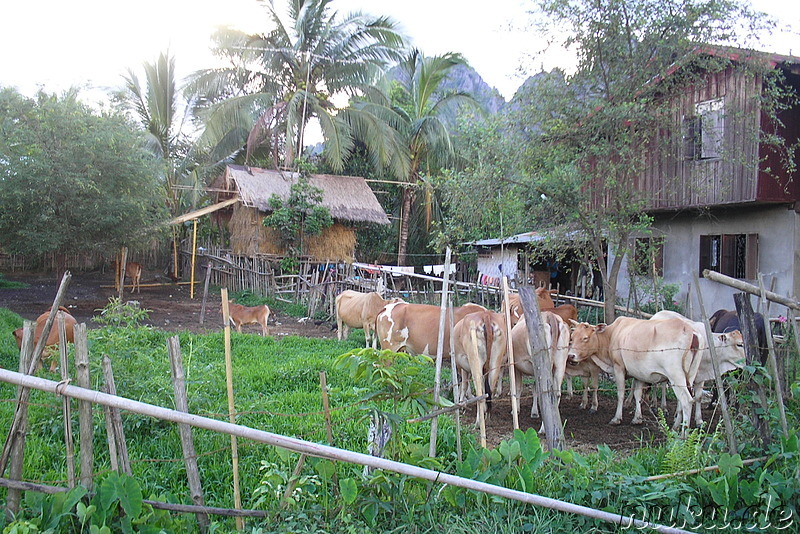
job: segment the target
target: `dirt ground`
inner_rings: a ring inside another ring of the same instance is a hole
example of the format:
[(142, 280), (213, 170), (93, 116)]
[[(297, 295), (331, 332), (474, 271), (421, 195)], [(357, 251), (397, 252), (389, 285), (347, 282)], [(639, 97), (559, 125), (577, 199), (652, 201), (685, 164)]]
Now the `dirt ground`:
[[(560, 407), (568, 448), (586, 452), (595, 451), (598, 444), (605, 444), (616, 451), (631, 451), (651, 442), (663, 439), (654, 415), (644, 405), (645, 421), (644, 425), (631, 425), (631, 409), (625, 408), (622, 425), (612, 426), (607, 424), (614, 414), (616, 397), (601, 393), (599, 410), (595, 415), (579, 408), (580, 396), (576, 393), (574, 398), (563, 397)], [(125, 300), (138, 300), (144, 308), (151, 310), (149, 318), (145, 323), (166, 331), (187, 331), (202, 333), (222, 329), (219, 294), (210, 294), (207, 301), (204, 322), (200, 324), (202, 301), (202, 287), (191, 300), (188, 285), (165, 284), (153, 287), (141, 287), (141, 293), (125, 296)], [(63, 304), (78, 321), (87, 323), (91, 329), (99, 326), (91, 320), (116, 292), (113, 288), (113, 273), (90, 273), (73, 275)], [(61, 278), (55, 276), (11, 275), (5, 279), (24, 282), (31, 286), (25, 289), (0, 289), (0, 307), (8, 308), (27, 319), (34, 319), (52, 304)], [(335, 326), (328, 323), (317, 324), (278, 313), (270, 317), (270, 333), (277, 337), (296, 335), (308, 337), (335, 338)], [(492, 446), (513, 435), (510, 402), (507, 396), (495, 400), (487, 430), (488, 443)], [(530, 386), (526, 384), (526, 389), (522, 394), (519, 422), (522, 429), (540, 426), (540, 420), (530, 418)], [(472, 424), (475, 420), (474, 406), (468, 409), (463, 417), (464, 424)], [(245, 332), (260, 333), (258, 325), (246, 325)], [(142, 279), (143, 284), (155, 283), (145, 272)], [(610, 388), (611, 382), (601, 381), (600, 388)], [(712, 413), (703, 412), (706, 420), (712, 417)], [(674, 401), (668, 406), (674, 411)]]

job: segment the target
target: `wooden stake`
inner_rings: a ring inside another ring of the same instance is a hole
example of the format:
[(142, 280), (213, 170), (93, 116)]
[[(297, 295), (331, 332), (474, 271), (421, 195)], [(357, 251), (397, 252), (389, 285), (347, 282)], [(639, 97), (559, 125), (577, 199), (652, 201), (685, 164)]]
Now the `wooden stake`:
[(784, 438), (788, 438), (788, 427), (783, 396), (783, 390), (775, 353), (774, 341), (772, 336), (771, 325), (767, 314), (768, 308), (762, 273), (758, 273), (759, 283), (761, 292), (760, 299), (761, 307), (764, 311), (764, 325), (768, 348), (768, 360), (770, 369), (773, 375), (776, 397), (778, 405), (780, 421)]
[(128, 250), (127, 247), (122, 247), (120, 255), (119, 269), (118, 290), (118, 297), (121, 303), (123, 299), (124, 287), (124, 283), (126, 271)]
[(503, 288), (505, 308), (505, 319), (507, 331), (507, 354), (509, 365), (510, 392), (512, 404), (512, 419), (514, 430), (519, 429), (519, 397), (517, 393), (515, 366), (511, 333), (512, 329), (510, 311), (510, 303), (508, 279), (504, 274), (503, 279)]
[[(62, 397), (62, 410), (64, 418), (64, 427), (67, 471), (67, 480), (69, 488), (73, 488), (77, 485), (74, 447), (74, 442), (71, 413), (71, 399), (68, 397)], [(69, 379), (68, 350), (66, 339), (66, 334), (65, 321), (63, 315), (59, 315), (58, 325), (59, 327), (59, 338), (60, 372), (62, 382), (66, 383)]]
[[(190, 493), (193, 504), (199, 506), (204, 506), (204, 497), (199, 472), (191, 427), (185, 424), (178, 424)], [(189, 414), (184, 370), (178, 335), (167, 339), (167, 346), (170, 358), (171, 370), (175, 399), (176, 410)], [(196, 516), (201, 533), (207, 532), (209, 527), (209, 519), (207, 514), (199, 513)]]
[[(433, 401), (438, 404), (440, 400), (441, 370), (444, 348), (445, 322), (448, 292), (450, 275), (449, 270), (451, 254), (449, 246), (446, 251), (443, 277), (442, 282), (442, 290), (437, 347), (434, 386)], [(431, 423), (429, 454), (430, 457), (436, 457), (436, 445), (438, 429), (438, 419), (433, 419)], [(482, 442), (485, 448), (485, 429)]]
[[(234, 401), (232, 370), (231, 334), (230, 325), (230, 314), (227, 288), (222, 288), (221, 293), (223, 314), (224, 328), (225, 363), (229, 418), (231, 424), (235, 424), (236, 416)], [(231, 445), (233, 478), (234, 508), (238, 510), (242, 509), (239, 482), (238, 442), (235, 435), (231, 435)], [(244, 526), (243, 520), (237, 516), (236, 525), (238, 530), (243, 530)]]
[(738, 446), (730, 414), (720, 371), (714, 342), (714, 338), (708, 318), (705, 311), (702, 295), (699, 284), (699, 278), (695, 272), (694, 279), (697, 300), (700, 313), (705, 328), (707, 343), (709, 348), (715, 379), (715, 384), (717, 388), (719, 403), (722, 413), (728, 444), (729, 452), (732, 456), (738, 454)]
[(196, 259), (197, 251), (197, 219), (194, 219), (193, 224), (192, 256), (191, 263), (191, 275), (190, 279), (191, 283), (190, 288), (190, 298), (194, 300), (194, 291)]
[[(91, 490), (93, 486), (93, 437), (94, 431), (92, 413), (92, 402), (83, 399), (79, 403), (80, 465), (80, 482), (86, 489)], [(79, 387), (88, 389), (90, 385), (88, 339), (86, 323), (74, 324), (75, 355), (76, 365), (76, 381)]]
[[(451, 379), (453, 386), (453, 399), (457, 404), (460, 394), (459, 387), (458, 372), (455, 360), (454, 347), (455, 347), (454, 332), (454, 316), (452, 299), (448, 301), (449, 312), (450, 344)], [(460, 409), (455, 411), (454, 415), (456, 428), (456, 436), (457, 458), (460, 463), (462, 459), (461, 424)]]
[(550, 449), (563, 450), (565, 444), (558, 404), (559, 394), (554, 383), (552, 368), (552, 363), (548, 348), (541, 334), (542, 323), (537, 298), (531, 286), (522, 286), (519, 290), (520, 297), (523, 308), (532, 353), (531, 357), (534, 366), (536, 391), (539, 401), (542, 421), (545, 431), (547, 444)]
[[(12, 443), (10, 458), (9, 478), (13, 480), (22, 480), (24, 465), (24, 451), (27, 428), (27, 419), (28, 408), (27, 402), (21, 403), (20, 401), (26, 388), (18, 385), (17, 394), (19, 412), (14, 416), (20, 418), (16, 431), (16, 436)], [(30, 365), (30, 361), (33, 355), (33, 344), (35, 323), (28, 321), (24, 321), (23, 332), (23, 341), (20, 352), (19, 369), (20, 373), (25, 373)], [(13, 520), (19, 511), (21, 498), (21, 491), (16, 489), (9, 489), (7, 496), (6, 516), (9, 520)]]
[[(113, 439), (116, 449), (119, 462), (119, 468), (124, 474), (132, 475), (126, 441), (120, 413), (118, 409), (111, 408), (109, 413)], [(102, 371), (104, 376), (107, 392), (112, 395), (116, 395), (116, 387), (110, 358), (106, 355), (104, 355), (101, 362)]]

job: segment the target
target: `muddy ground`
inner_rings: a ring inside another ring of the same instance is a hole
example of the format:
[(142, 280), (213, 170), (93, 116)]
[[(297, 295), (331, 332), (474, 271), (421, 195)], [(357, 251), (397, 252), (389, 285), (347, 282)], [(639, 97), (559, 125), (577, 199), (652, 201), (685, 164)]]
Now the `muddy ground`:
[[(616, 399), (609, 393), (601, 393), (599, 413), (591, 414), (579, 408), (580, 396), (576, 393), (574, 398), (563, 397), (561, 404), (561, 415), (568, 447), (585, 452), (595, 451), (598, 444), (605, 444), (617, 451), (631, 451), (651, 442), (663, 439), (654, 415), (645, 406), (645, 425), (630, 425), (631, 409), (625, 409), (622, 425), (612, 426), (607, 424), (614, 414)], [(160, 281), (144, 272), (141, 293), (125, 296), (126, 300), (137, 299), (145, 309), (151, 310), (149, 318), (145, 323), (166, 331), (187, 331), (202, 333), (222, 329), (219, 293), (211, 292), (208, 297), (203, 325), (200, 321), (203, 296), (201, 287), (192, 300), (188, 285), (171, 284), (148, 286)], [(113, 273), (73, 274), (64, 304), (78, 321), (87, 323), (91, 329), (99, 325), (91, 320), (117, 293), (113, 286)], [(5, 279), (24, 282), (30, 285), (25, 289), (0, 289), (0, 307), (8, 308), (27, 319), (34, 319), (52, 304), (60, 282), (60, 277), (8, 274)], [(277, 337), (296, 335), (308, 337), (336, 338), (335, 325), (301, 320), (277, 312), (270, 319), (271, 334)], [(487, 431), (488, 443), (493, 446), (512, 435), (512, 419), (509, 398), (495, 399)], [(519, 423), (522, 429), (540, 426), (540, 420), (530, 419), (531, 393), (528, 385), (522, 395)], [(475, 419), (474, 406), (463, 415), (463, 423), (473, 423)], [(249, 325), (244, 327), (246, 333), (260, 333), (260, 327)], [(601, 390), (611, 388), (611, 381), (601, 381)], [(713, 414), (703, 412), (707, 421)], [(674, 401), (670, 401), (669, 409), (674, 410)]]

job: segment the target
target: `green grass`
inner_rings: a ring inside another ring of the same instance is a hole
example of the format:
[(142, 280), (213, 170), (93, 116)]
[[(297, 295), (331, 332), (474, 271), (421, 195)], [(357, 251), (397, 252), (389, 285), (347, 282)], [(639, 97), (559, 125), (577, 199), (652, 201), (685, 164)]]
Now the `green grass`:
[(0, 289), (15, 289), (26, 288), (30, 285), (22, 282), (9, 281), (5, 279), (5, 275), (0, 274)]

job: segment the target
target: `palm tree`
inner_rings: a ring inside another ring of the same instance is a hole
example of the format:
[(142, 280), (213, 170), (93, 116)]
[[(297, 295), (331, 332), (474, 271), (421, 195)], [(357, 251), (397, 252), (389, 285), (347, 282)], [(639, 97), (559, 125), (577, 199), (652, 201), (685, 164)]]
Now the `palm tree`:
[(181, 210), (181, 195), (177, 188), (178, 182), (193, 176), (192, 165), (187, 158), (187, 144), (183, 130), (185, 122), (185, 107), (181, 101), (181, 94), (177, 87), (175, 76), (175, 58), (167, 52), (161, 54), (154, 63), (144, 62), (145, 86), (141, 84), (135, 72), (130, 69), (123, 77), (125, 81), (123, 88), (117, 91), (114, 96), (116, 103), (129, 111), (133, 112), (148, 134), (148, 144), (151, 151), (162, 163), (162, 177), (168, 209), (176, 216)]
[[(458, 65), (465, 65), (466, 61), (460, 54), (454, 53), (425, 57), (415, 48), (399, 63), (397, 81), (390, 96), (385, 95), (355, 103), (354, 107), (369, 115), (380, 117), (389, 122), (401, 137), (404, 148), (403, 157), (407, 159), (406, 165), (397, 167), (403, 169), (405, 173), (396, 176), (407, 184), (403, 189), (399, 230), (398, 265), (406, 265), (409, 231), (417, 185), (425, 173), (442, 168), (453, 159), (453, 147), (444, 112), (458, 104), (479, 105), (472, 96), (463, 92), (442, 92), (441, 87), (451, 70)], [(425, 202), (425, 210), (430, 209), (430, 202)], [(373, 140), (378, 136), (372, 135)]]
[(329, 7), (333, 0), (290, 0), (287, 20), (278, 15), (273, 1), (265, 3), (272, 29), (269, 33), (252, 35), (229, 29), (222, 29), (215, 34), (215, 53), (229, 63), (226, 67), (196, 72), (191, 79), (191, 86), (206, 108), (206, 138), (216, 143), (227, 137), (229, 154), (235, 154), (246, 145), (246, 157), (250, 158), (257, 147), (267, 145), (276, 167), (282, 162), (288, 167), (302, 150), (305, 128), (311, 118), (318, 119), (325, 141), (325, 155), (334, 169), (341, 169), (353, 146), (349, 124), (338, 116), (330, 97), (340, 94), (352, 95), (371, 81), (385, 64), (398, 56), (403, 40), (394, 28), (394, 22), (385, 17), (371, 17), (358, 12), (341, 17)]

